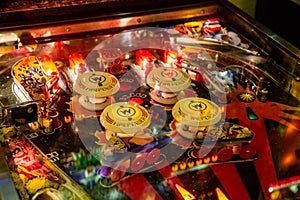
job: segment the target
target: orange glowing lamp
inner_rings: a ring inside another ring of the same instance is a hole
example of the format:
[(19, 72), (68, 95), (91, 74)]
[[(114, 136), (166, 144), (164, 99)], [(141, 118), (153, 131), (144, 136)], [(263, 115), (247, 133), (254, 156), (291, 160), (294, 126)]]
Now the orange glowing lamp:
[(187, 163), (184, 162), (180, 163), (179, 167), (181, 170), (185, 170), (187, 165), (185, 164)]
[(64, 116), (64, 119), (65, 123), (71, 123), (72, 119), (71, 116)]
[(178, 59), (178, 57), (179, 57), (177, 53), (169, 51), (167, 51), (165, 55), (165, 63), (170, 65), (176, 63), (177, 63)]
[(41, 62), (42, 66), (43, 69), (45, 74), (49, 76), (51, 76), (53, 74), (58, 74), (58, 69), (57, 71), (56, 65), (53, 61), (51, 57), (48, 55), (43, 55), (39, 57), (39, 61)]
[(211, 163), (210, 162), (210, 157), (208, 156), (203, 159), (205, 164)]
[(174, 172), (178, 171), (178, 165), (173, 165), (172, 168), (172, 172)]
[(84, 73), (87, 69), (87, 64), (84, 58), (83, 59), (83, 55), (78, 53), (74, 53), (69, 56), (69, 66), (72, 71), (76, 74), (80, 74)]
[(149, 50), (145, 49), (140, 49), (135, 52), (136, 60), (136, 65), (143, 67), (148, 65), (146, 64), (152, 64), (154, 61), (154, 57)]
[(216, 155), (212, 155), (211, 158), (212, 162), (216, 162), (218, 160), (218, 156)]
[(196, 162), (197, 167), (198, 166), (202, 164), (202, 159), (197, 159)]
[(39, 129), (39, 123), (38, 122), (34, 122), (31, 124), (31, 128), (34, 130), (35, 130)]
[(194, 167), (194, 164), (196, 164), (192, 161), (191, 161), (187, 163), (188, 167), (190, 168)]
[(52, 120), (53, 119), (46, 119), (43, 121), (43, 125), (45, 128), (49, 128), (51, 126)]

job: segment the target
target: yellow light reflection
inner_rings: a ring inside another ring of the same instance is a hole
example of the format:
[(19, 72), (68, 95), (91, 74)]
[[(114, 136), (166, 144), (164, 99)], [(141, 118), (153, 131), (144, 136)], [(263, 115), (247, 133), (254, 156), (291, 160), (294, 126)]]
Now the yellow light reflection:
[(185, 200), (192, 200), (196, 199), (195, 196), (194, 196), (185, 189), (179, 185), (177, 184), (175, 184), (175, 186), (178, 191), (182, 196), (184, 199)]
[(216, 191), (218, 198), (218, 200), (229, 200), (225, 195), (220, 188), (219, 189), (217, 186)]
[(276, 200), (279, 199), (280, 195), (280, 191), (278, 190), (271, 193), (271, 198), (272, 200)]

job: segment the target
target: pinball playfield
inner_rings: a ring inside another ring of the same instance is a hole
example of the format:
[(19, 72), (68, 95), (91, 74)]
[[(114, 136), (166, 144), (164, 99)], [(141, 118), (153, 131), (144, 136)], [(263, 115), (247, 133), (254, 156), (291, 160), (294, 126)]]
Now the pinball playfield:
[(0, 135), (2, 160), (6, 165), (17, 195), (21, 199), (180, 199), (184, 200), (201, 199), (228, 200), (245, 199), (300, 199), (299, 183), (300, 179), (300, 121), (297, 69), (292, 72), (274, 61), (271, 53), (222, 21), (222, 16), (214, 15), (204, 16), (129, 28), (109, 33), (93, 34), (83, 38), (56, 39), (46, 42), (15, 47), (2, 55), (1, 86)]

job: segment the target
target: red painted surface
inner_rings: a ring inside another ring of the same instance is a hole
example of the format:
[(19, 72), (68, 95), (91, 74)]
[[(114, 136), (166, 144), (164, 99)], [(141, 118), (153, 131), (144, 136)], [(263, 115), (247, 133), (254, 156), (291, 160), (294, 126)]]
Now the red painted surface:
[(124, 192), (129, 198), (137, 200), (153, 199), (158, 200), (162, 200), (162, 198), (158, 193), (146, 179), (143, 175), (139, 174), (137, 174), (125, 180), (127, 181), (121, 181), (119, 185), (120, 190)]
[(229, 199), (236, 200), (241, 200), (239, 199), (246, 200), (250, 200), (250, 196), (249, 196), (247, 191), (234, 165), (232, 164), (223, 164), (219, 165), (215, 165), (211, 166), (211, 168), (216, 176), (219, 180), (221, 184), (224, 188), (229, 196)]
[(180, 200), (184, 200), (184, 199), (177, 189), (175, 185), (176, 184), (180, 185), (180, 186), (184, 187), (184, 186), (181, 181), (177, 176), (172, 176), (172, 168), (171, 166), (166, 164), (167, 161), (164, 161), (161, 165), (166, 167), (161, 168), (158, 166), (159, 171), (161, 174), (167, 181), (171, 188)]

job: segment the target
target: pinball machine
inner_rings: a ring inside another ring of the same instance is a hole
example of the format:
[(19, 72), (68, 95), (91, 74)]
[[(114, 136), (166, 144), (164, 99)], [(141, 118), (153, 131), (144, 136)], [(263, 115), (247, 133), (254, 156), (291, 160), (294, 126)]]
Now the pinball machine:
[(203, 199), (223, 200), (300, 199), (300, 112), (300, 50), (284, 40), (225, 0), (205, 1), (187, 0), (183, 6), (182, 1), (101, 1), (91, 0), (35, 1), (7, 1), (1, 2), (0, 53), (0, 126), (1, 159), (0, 188), (1, 199), (178, 199), (182, 200)]

